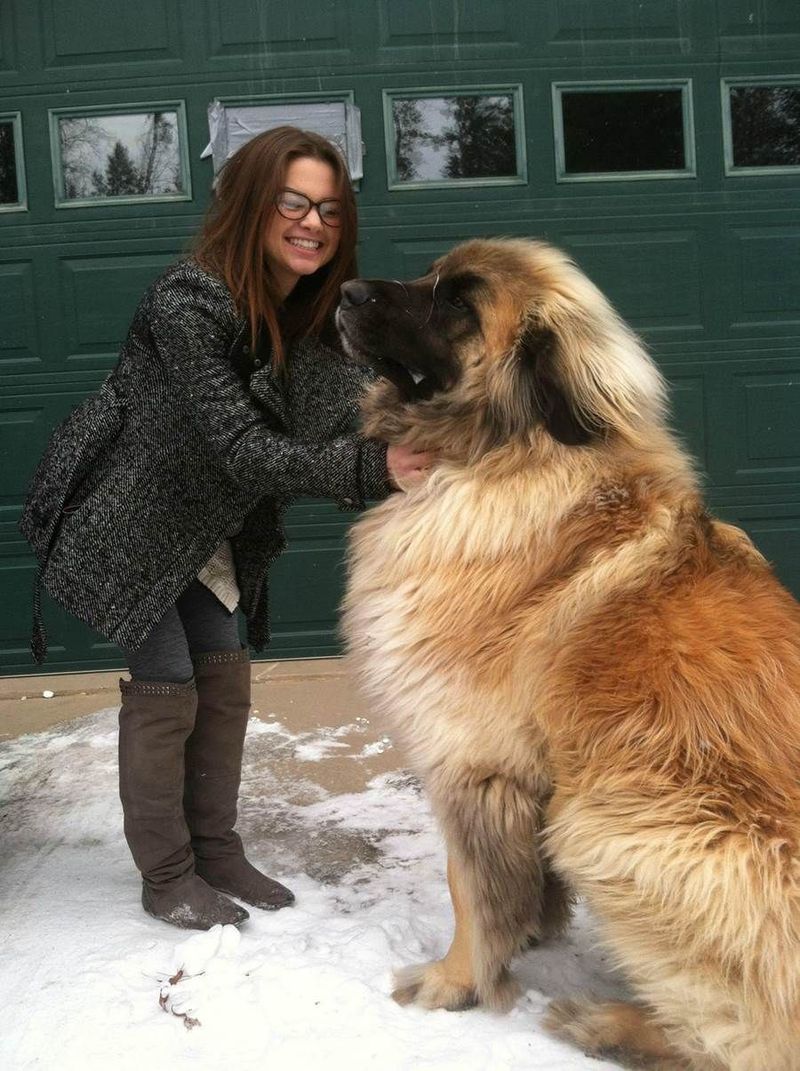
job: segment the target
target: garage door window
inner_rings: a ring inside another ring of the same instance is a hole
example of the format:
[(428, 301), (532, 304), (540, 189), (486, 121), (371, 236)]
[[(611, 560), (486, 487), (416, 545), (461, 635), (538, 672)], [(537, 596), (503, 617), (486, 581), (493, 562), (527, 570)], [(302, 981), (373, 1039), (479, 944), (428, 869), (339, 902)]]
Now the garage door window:
[(456, 90), (385, 91), (384, 109), (389, 189), (464, 185), (500, 185), (517, 184), (526, 182), (521, 86)]
[(554, 122), (556, 141), (557, 177), (559, 181), (589, 181), (618, 179), (686, 178), (695, 175), (694, 142), (689, 81), (673, 84), (554, 84)]
[(19, 113), (0, 114), (0, 211), (20, 211), (26, 208), (21, 129), (21, 119)]
[(790, 172), (800, 170), (800, 82), (792, 83), (723, 83), (724, 128), (726, 140), (726, 174), (762, 172), (766, 170)]
[(133, 106), (123, 109), (95, 109), (79, 112), (51, 111), (51, 134), (56, 200), (57, 207), (78, 207), (88, 204), (164, 200), (188, 200), (191, 196), (183, 104), (173, 102), (167, 105)]

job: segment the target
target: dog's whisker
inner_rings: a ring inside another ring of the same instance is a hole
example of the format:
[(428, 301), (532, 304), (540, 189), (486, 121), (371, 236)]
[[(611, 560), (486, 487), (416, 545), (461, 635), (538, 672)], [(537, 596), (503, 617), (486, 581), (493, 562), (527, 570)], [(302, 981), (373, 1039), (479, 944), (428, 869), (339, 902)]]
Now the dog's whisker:
[(423, 327), (427, 325), (433, 313), (435, 305), (436, 293), (440, 278), (440, 274), (437, 272), (432, 291), (430, 309), (427, 317), (421, 326)]
[[(408, 290), (406, 286), (402, 281), (398, 280), (391, 280), (389, 281), (400, 287), (403, 291), (407, 298), (409, 297)], [(402, 311), (407, 315), (413, 319), (413, 315), (411, 309), (407, 306), (403, 306)]]

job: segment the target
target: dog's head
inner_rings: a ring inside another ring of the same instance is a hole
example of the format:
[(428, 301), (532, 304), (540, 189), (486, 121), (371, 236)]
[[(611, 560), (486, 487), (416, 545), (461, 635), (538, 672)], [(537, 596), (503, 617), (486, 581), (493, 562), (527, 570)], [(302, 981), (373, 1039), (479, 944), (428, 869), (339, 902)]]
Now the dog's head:
[(584, 446), (613, 434), (637, 438), (637, 430), (663, 417), (664, 387), (660, 376), (639, 342), (598, 289), (563, 253), (542, 242), (514, 239), (466, 241), (435, 262), (423, 277), (406, 283), (389, 280), (354, 280), (344, 284), (336, 321), (345, 348), (352, 358), (371, 364), (388, 382), (371, 400), (393, 416), (391, 428), (459, 420), (466, 434), (479, 428), (483, 443), (491, 445), (544, 432), (555, 441), (570, 446)]

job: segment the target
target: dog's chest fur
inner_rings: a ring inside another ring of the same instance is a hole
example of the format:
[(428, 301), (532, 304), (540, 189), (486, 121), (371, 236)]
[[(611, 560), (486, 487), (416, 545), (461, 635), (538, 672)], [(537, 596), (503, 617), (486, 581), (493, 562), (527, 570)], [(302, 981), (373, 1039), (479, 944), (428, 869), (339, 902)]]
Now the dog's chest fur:
[(547, 643), (529, 647), (525, 694), (517, 695), (514, 662), (519, 653), (517, 621), (524, 617), (528, 637), (533, 640), (538, 618), (528, 607), (535, 585), (535, 564), (530, 550), (537, 544), (535, 515), (522, 517), (508, 507), (508, 488), (497, 487), (494, 493), (505, 500), (505, 509), (493, 508), (492, 493), (469, 478), (453, 476), (426, 489), (395, 495), (361, 519), (351, 531), (349, 583), (342, 622), (355, 669), (374, 705), (389, 718), (413, 754), (422, 757), (426, 767), (479, 754), (483, 763), (520, 774), (540, 745), (539, 729), (531, 722), (530, 658), (546, 655)]

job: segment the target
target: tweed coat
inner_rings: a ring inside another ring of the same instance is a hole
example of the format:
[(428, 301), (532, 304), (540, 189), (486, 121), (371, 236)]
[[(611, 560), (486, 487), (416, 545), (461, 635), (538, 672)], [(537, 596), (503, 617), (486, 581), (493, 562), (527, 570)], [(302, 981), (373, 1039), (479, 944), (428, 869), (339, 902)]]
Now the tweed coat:
[(270, 562), (286, 547), (281, 515), (292, 498), (303, 495), (334, 498), (344, 509), (362, 508), (366, 499), (387, 495), (386, 445), (351, 432), (368, 374), (316, 339), (301, 339), (288, 354), (288, 376), (278, 379), (251, 340), (248, 325), (238, 313), (226, 284), (190, 258), (173, 265), (147, 290), (137, 310), (116, 366), (99, 389), (56, 429), (35, 474), (19, 525), (39, 560), (32, 647), (37, 661), (43, 661), (46, 647), (38, 601), (38, 584), (74, 615), (123, 648), (136, 649), (225, 538), (230, 537), (250, 644), (259, 650), (269, 641), (266, 572)]

